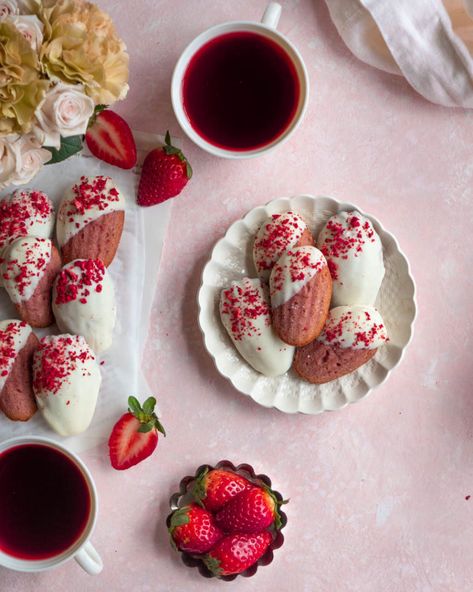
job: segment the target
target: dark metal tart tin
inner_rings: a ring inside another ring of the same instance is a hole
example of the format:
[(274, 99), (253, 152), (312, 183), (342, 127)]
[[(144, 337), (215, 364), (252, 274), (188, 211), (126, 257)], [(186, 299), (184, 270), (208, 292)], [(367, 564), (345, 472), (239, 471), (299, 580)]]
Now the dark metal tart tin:
[[(271, 488), (271, 480), (267, 475), (261, 474), (256, 474), (252, 466), (248, 464), (240, 464), (236, 466), (228, 460), (222, 460), (214, 466), (208, 464), (200, 465), (193, 476), (187, 476), (182, 479), (179, 485), (179, 491), (173, 494), (170, 499), (170, 504), (171, 512), (166, 519), (166, 523), (169, 529), (172, 514), (174, 511), (192, 501), (191, 492), (193, 484), (200, 473), (207, 468), (208, 470), (217, 469), (229, 470), (243, 476), (256, 485), (265, 485)], [(257, 571), (259, 566), (269, 565), (273, 559), (273, 552), (282, 546), (284, 541), (282, 530), (287, 523), (287, 516), (280, 508), (279, 510), (282, 525), (280, 530), (272, 529), (273, 540), (266, 552), (256, 563), (240, 574), (221, 576), (218, 579), (226, 581), (232, 581), (239, 575), (245, 577), (252, 577)], [(179, 550), (183, 563), (190, 567), (196, 567), (202, 576), (209, 578), (217, 578), (207, 568), (201, 559), (199, 555), (195, 555)], [(283, 497), (279, 492), (272, 490), (275, 496), (278, 501), (283, 501)]]

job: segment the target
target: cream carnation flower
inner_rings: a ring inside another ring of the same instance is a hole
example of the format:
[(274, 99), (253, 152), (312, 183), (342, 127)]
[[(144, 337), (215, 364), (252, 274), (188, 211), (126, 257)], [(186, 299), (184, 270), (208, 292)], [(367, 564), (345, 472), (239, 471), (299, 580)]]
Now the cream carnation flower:
[(35, 109), (42, 99), (47, 89), (50, 85), (49, 81), (40, 78), (40, 67), (37, 54), (11, 21), (0, 22), (0, 135), (7, 135), (26, 132), (30, 131)]
[(94, 101), (83, 93), (83, 86), (60, 83), (48, 91), (35, 113), (38, 124), (45, 134), (44, 145), (60, 149), (61, 137), (68, 137), (85, 134), (89, 120), (94, 112)]
[(96, 6), (84, 0), (44, 0), (38, 15), (45, 25), (45, 38), (41, 53), (41, 59), (46, 73), (53, 79), (59, 79), (67, 83), (82, 84), (86, 93), (98, 104), (110, 104), (126, 96), (128, 89), (128, 57), (125, 44), (118, 36), (110, 17)]

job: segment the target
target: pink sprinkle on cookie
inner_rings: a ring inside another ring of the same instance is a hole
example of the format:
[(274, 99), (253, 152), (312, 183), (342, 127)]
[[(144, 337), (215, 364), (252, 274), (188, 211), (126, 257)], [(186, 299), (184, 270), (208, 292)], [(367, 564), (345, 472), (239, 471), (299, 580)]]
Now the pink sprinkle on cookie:
[(92, 289), (99, 294), (103, 288), (102, 283), (105, 272), (105, 266), (101, 260), (88, 260), (77, 260), (71, 265), (61, 271), (57, 279), (56, 286), (56, 295), (55, 304), (60, 305), (76, 300), (83, 304), (87, 304), (87, 299)]

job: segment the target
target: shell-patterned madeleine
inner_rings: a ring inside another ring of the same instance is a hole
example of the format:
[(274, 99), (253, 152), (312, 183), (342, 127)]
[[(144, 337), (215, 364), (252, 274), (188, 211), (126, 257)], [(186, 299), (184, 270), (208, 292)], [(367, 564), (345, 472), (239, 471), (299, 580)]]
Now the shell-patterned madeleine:
[(222, 291), (220, 301), (220, 314), (222, 322), (236, 348), (242, 357), (257, 371), (266, 376), (275, 376), (283, 374), (291, 367), (294, 352), (294, 348), (282, 341), (275, 332), (271, 320), (271, 310), (267, 292), (258, 279), (245, 278), (240, 281), (234, 281), (229, 288)]

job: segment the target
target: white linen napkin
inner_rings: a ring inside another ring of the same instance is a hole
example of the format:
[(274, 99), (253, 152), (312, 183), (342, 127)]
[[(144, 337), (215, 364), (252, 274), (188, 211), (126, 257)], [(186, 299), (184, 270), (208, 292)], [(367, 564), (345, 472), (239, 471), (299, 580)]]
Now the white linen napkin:
[(331, 17), (340, 35), (350, 50), (361, 60), (372, 66), (394, 74), (403, 75), (415, 90), (431, 102), (446, 106), (473, 108), (473, 0), (326, 0)]

